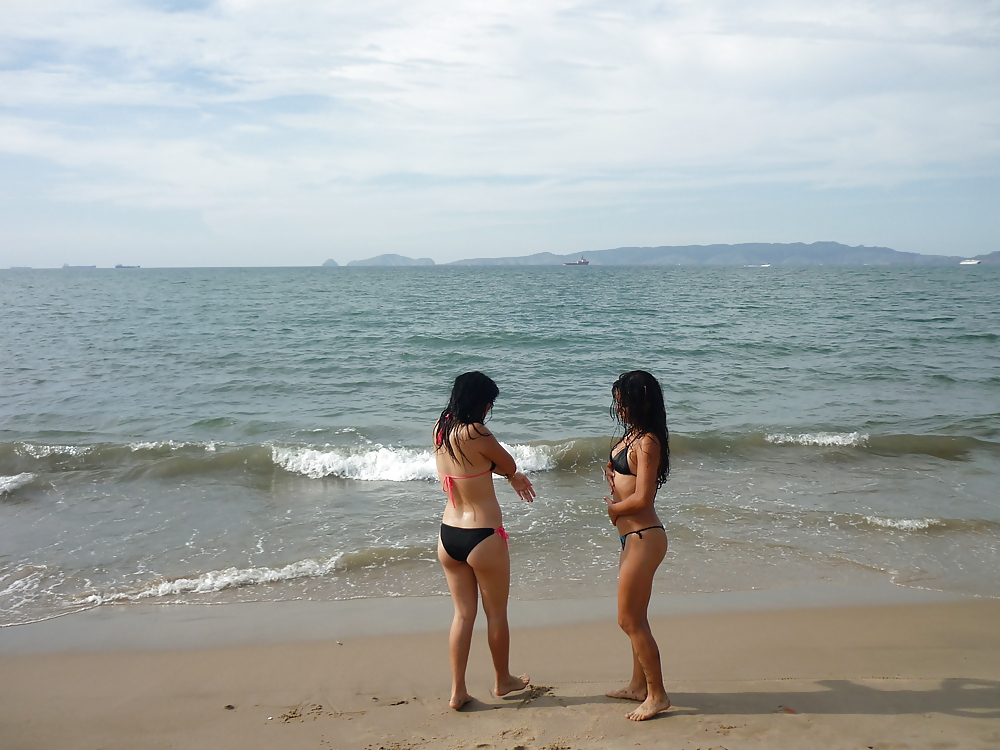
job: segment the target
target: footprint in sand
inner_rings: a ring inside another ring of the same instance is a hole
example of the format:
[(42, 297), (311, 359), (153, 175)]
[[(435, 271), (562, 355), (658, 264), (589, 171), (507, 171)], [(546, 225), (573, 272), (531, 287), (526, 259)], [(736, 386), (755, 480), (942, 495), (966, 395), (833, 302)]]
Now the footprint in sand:
[(519, 696), (521, 699), (519, 707), (525, 707), (542, 696), (550, 693), (554, 688), (550, 686), (541, 686), (529, 685), (526, 691)]

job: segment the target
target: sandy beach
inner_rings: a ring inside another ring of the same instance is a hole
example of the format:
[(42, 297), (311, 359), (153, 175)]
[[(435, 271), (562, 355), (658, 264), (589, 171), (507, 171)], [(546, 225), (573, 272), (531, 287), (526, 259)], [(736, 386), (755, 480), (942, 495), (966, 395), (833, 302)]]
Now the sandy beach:
[[(513, 668), (531, 673), (531, 689), (499, 700), (490, 694), (489, 659), (481, 633), (474, 640), (469, 683), (477, 702), (460, 712), (449, 710), (445, 621), (428, 631), (405, 633), (397, 610), (388, 624), (373, 618), (371, 631), (388, 634), (280, 642), (243, 637), (244, 645), (223, 646), (203, 624), (225, 616), (226, 607), (202, 608), (196, 632), (207, 633), (199, 648), (176, 634), (191, 626), (173, 626), (112, 609), (99, 617), (127, 623), (137, 637), (82, 646), (57, 634), (72, 632), (72, 617), (6, 630), (0, 639), (0, 746), (5, 750), (152, 748), (300, 748), (417, 749), (494, 748), (508, 750), (659, 747), (692, 750), (756, 748), (996, 748), (1000, 737), (1000, 600), (966, 600), (934, 603), (727, 611), (656, 617), (653, 626), (661, 648), (673, 709), (650, 721), (636, 724), (623, 719), (629, 705), (602, 695), (628, 676), (629, 644), (613, 622), (604, 620), (512, 629)], [(364, 618), (380, 614), (368, 608), (343, 632), (364, 633)], [(448, 600), (438, 601), (432, 607), (440, 615)], [(283, 604), (275, 604), (269, 617), (280, 616)]]

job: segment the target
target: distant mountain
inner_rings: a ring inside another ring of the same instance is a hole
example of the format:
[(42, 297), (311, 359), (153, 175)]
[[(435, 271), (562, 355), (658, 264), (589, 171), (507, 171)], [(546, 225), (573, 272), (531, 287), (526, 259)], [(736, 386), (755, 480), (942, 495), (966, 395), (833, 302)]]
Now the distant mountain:
[(332, 259), (328, 259), (321, 265), (324, 267), (338, 267), (339, 265), (336, 261)]
[[(444, 265), (467, 265), (471, 266), (494, 265), (516, 265), (520, 266), (527, 265), (559, 265), (570, 260), (579, 260), (579, 255), (575, 254), (568, 256), (557, 255), (547, 252), (524, 256), (518, 256), (495, 258), (477, 258), (455, 261)], [(598, 264), (608, 265), (617, 264), (606, 261)], [(597, 255), (601, 253), (614, 252), (605, 250), (591, 255)]]
[[(926, 255), (897, 251), (884, 247), (849, 246), (834, 242), (808, 243), (757, 243), (646, 247), (623, 247), (583, 253), (590, 265), (723, 266), (769, 265), (778, 266), (807, 266), (830, 265), (853, 266), (868, 265), (877, 266), (900, 265), (920, 266), (933, 265), (957, 265), (965, 256)], [(478, 258), (456, 261), (447, 265), (557, 265), (578, 260), (581, 254), (558, 255), (546, 252), (525, 256), (493, 258)], [(986, 264), (1000, 263), (1000, 251), (986, 256), (977, 256)]]
[(436, 264), (431, 258), (423, 258), (415, 259), (395, 254), (384, 254), (365, 260), (357, 260), (348, 262), (346, 266), (375, 266), (390, 267), (413, 266), (432, 266)]
[(986, 255), (973, 256), (969, 259), (980, 260), (983, 265), (1000, 265), (1000, 251), (995, 251)]

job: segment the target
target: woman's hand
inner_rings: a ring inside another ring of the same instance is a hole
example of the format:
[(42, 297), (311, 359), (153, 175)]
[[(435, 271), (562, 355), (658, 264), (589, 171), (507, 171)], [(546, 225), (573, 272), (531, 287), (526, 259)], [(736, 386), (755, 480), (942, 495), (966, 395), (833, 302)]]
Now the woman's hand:
[(616, 525), (618, 515), (614, 512), (613, 507), (616, 502), (614, 498), (615, 490), (615, 483), (614, 485), (615, 473), (612, 463), (609, 461), (604, 468), (605, 478), (608, 483), (612, 497), (604, 497), (607, 507), (608, 515), (613, 525)]
[(615, 486), (614, 484), (615, 472), (612, 464), (609, 460), (604, 469), (605, 477), (612, 495), (612, 497), (615, 493)]
[(612, 524), (616, 525), (618, 514), (614, 510), (614, 506), (616, 502), (614, 499), (605, 496), (604, 498), (603, 498), (607, 505), (607, 509), (609, 518)]
[(527, 502), (532, 502), (536, 495), (530, 480), (521, 472), (517, 471), (508, 479), (509, 483), (519, 497)]

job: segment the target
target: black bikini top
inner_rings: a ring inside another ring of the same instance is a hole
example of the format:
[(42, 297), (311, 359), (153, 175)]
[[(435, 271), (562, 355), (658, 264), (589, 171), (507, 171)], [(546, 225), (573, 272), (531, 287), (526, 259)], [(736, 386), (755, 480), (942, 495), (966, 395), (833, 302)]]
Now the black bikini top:
[(633, 475), (633, 473), (630, 469), (628, 463), (628, 452), (629, 448), (627, 445), (616, 454), (609, 454), (609, 458), (613, 469), (616, 473), (627, 475)]

